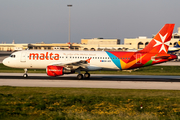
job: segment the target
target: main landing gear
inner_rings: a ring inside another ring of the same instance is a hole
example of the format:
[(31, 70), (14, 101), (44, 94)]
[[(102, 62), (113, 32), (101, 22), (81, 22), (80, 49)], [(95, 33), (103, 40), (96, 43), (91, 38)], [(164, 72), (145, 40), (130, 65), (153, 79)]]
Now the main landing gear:
[(84, 75), (84, 78), (90, 78), (90, 73), (86, 72)]
[(79, 71), (79, 75), (78, 73), (77, 77), (79, 80), (83, 79), (83, 77), (86, 79), (90, 78), (90, 72), (89, 74), (86, 70), (86, 74), (85, 72), (84, 77)]
[(78, 74), (77, 77), (77, 79), (81, 80), (82, 78), (83, 80), (83, 75), (82, 74)]
[(25, 67), (24, 71), (25, 73), (23, 75), (24, 78), (27, 78), (28, 76), (27, 71), (28, 71)]

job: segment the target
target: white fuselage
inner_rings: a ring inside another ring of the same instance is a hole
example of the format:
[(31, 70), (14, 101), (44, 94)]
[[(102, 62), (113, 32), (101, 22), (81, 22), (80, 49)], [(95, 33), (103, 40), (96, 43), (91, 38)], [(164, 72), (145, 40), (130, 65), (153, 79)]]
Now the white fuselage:
[[(84, 61), (90, 58), (91, 58), (89, 63), (87, 65), (88, 70), (96, 70), (107, 69), (118, 70), (119, 68), (115, 65), (111, 59), (105, 51), (62, 51), (44, 50), (27, 50), (25, 51), (20, 51), (12, 53), (8, 58), (4, 59), (3, 64), (10, 67), (16, 68), (39, 69), (47, 69), (45, 68), (49, 65), (58, 65), (60, 66), (66, 64), (80, 62), (78, 61), (84, 60)], [(118, 58), (113, 58), (116, 59)]]

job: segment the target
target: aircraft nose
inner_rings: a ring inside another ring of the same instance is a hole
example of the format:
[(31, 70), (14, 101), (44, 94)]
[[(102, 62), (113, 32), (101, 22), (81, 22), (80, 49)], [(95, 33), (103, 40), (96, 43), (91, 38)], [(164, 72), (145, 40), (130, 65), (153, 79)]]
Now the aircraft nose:
[(2, 62), (5, 66), (8, 66), (9, 61), (6, 57)]

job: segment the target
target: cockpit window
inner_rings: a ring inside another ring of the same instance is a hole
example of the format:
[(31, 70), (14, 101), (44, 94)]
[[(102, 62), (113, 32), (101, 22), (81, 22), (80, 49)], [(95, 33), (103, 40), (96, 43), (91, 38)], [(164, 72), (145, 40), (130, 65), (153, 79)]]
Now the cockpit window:
[(17, 56), (13, 55), (10, 55), (11, 58), (15, 58)]

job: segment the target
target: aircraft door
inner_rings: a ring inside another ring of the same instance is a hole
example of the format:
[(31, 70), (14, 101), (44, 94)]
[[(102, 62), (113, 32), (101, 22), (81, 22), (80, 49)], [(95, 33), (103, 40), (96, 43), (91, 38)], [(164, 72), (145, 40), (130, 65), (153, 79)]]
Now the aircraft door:
[(22, 54), (21, 52), (20, 62), (26, 62), (26, 53), (24, 51)]
[(141, 64), (142, 62), (141, 56), (143, 56), (139, 53), (137, 53), (136, 56), (136, 64)]

